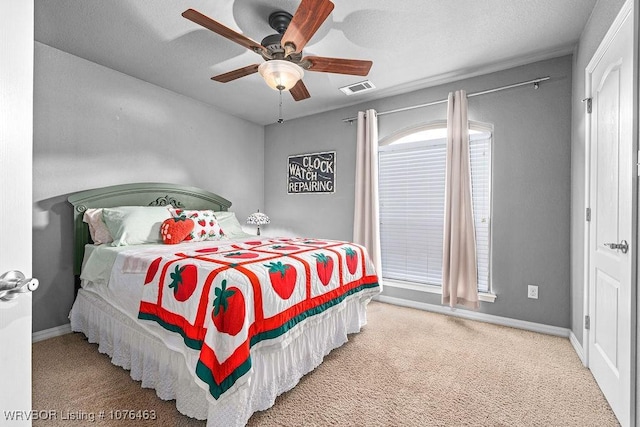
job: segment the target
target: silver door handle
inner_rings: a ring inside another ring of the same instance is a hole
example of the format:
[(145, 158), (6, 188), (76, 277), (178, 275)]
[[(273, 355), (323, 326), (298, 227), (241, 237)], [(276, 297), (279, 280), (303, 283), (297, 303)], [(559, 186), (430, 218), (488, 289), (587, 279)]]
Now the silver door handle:
[(604, 243), (605, 246), (609, 246), (612, 249), (617, 250), (621, 250), (624, 255), (628, 252), (628, 242), (625, 240), (623, 240), (619, 243)]
[(39, 285), (39, 281), (34, 278), (27, 279), (21, 271), (9, 271), (0, 276), (0, 301), (8, 301), (14, 299), (21, 293), (32, 292), (36, 290)]

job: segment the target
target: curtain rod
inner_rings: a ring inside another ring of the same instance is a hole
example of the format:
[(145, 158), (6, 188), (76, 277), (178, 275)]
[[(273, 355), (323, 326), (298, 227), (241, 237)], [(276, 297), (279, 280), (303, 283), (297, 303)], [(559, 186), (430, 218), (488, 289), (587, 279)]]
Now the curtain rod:
[[(479, 92), (472, 93), (467, 95), (468, 98), (500, 91), (516, 87), (532, 84), (537, 89), (539, 83), (550, 79), (550, 77), (546, 76), (527, 81), (504, 86)], [(428, 103), (411, 106), (377, 113), (378, 116), (396, 113), (444, 103), (448, 102), (448, 98), (443, 100), (433, 101)], [(348, 118), (342, 119), (343, 122), (352, 123), (357, 120), (357, 116)]]

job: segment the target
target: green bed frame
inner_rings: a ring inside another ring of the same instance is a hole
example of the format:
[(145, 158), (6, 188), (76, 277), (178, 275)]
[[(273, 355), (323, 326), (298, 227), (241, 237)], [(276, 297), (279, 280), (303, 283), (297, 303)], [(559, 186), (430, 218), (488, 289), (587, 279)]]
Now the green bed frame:
[(73, 250), (74, 274), (78, 283), (83, 260), (85, 244), (92, 243), (87, 224), (83, 222), (83, 213), (90, 208), (102, 208), (122, 206), (172, 206), (177, 208), (196, 209), (210, 209), (216, 211), (227, 211), (233, 203), (218, 195), (199, 188), (167, 183), (133, 183), (99, 188), (78, 192), (71, 195), (67, 199), (73, 207), (74, 239)]

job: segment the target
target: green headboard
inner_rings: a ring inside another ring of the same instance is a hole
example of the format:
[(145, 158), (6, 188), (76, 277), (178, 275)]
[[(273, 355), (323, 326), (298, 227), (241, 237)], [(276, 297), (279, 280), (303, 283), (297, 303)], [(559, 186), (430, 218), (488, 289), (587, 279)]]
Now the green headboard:
[(83, 222), (83, 213), (90, 208), (102, 208), (122, 206), (166, 206), (171, 205), (175, 207), (191, 209), (210, 209), (216, 211), (227, 211), (233, 203), (218, 195), (198, 188), (166, 183), (135, 183), (98, 188), (75, 193), (68, 197), (69, 204), (73, 205), (74, 237), (74, 274), (79, 277), (83, 259), (85, 245), (91, 241), (87, 224)]

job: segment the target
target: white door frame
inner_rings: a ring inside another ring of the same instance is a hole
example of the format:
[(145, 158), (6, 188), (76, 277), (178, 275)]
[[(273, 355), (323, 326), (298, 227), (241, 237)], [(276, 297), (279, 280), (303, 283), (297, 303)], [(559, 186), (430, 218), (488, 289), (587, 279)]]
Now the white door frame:
[[(611, 43), (613, 38), (620, 28), (626, 15), (631, 11), (632, 17), (637, 15), (638, 11), (633, 12), (634, 2), (638, 3), (638, 0), (627, 0), (623, 6), (585, 69), (585, 101), (590, 100), (592, 96), (591, 74)], [(590, 231), (590, 223), (585, 220), (584, 225), (584, 291), (583, 312), (585, 316), (590, 315), (590, 242), (592, 237)], [(589, 208), (591, 204), (590, 195), (591, 165), (591, 120), (587, 114), (587, 103), (585, 102), (585, 160), (585, 208)], [(631, 331), (637, 331), (637, 316), (638, 256), (631, 260)], [(632, 181), (632, 234), (633, 238), (630, 244), (636, 252), (638, 248), (638, 177), (637, 173)], [(633, 163), (638, 164), (638, 106), (637, 87), (634, 87), (633, 113), (634, 126), (632, 148), (635, 157)], [(637, 377), (636, 369), (637, 365), (636, 343), (638, 332), (631, 335), (631, 384), (635, 386)], [(583, 321), (583, 334), (582, 345), (584, 366), (589, 367), (589, 345), (590, 331), (586, 326), (586, 322)], [(636, 399), (636, 390), (633, 386), (631, 391), (632, 413)], [(633, 72), (635, 85), (637, 85), (638, 69), (637, 57)], [(639, 414), (631, 413), (631, 426), (635, 425), (636, 418)], [(634, 28), (634, 33), (637, 34), (637, 19)], [(640, 165), (633, 171), (640, 171)]]

